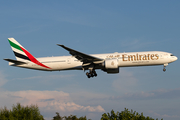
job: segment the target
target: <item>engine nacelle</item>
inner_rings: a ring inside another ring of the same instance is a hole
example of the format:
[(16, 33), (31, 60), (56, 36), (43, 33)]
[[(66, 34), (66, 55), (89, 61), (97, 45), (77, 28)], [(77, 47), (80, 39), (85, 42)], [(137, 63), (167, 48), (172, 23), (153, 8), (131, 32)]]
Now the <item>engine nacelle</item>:
[(114, 73), (119, 73), (118, 60), (116, 59), (113, 59), (109, 60), (105, 60), (103, 64), (104, 68), (105, 69), (101, 69), (104, 71), (111, 74)]
[(105, 69), (117, 69), (118, 67), (118, 60), (116, 59), (112, 59), (110, 60), (106, 60), (104, 61), (104, 65)]
[(119, 68), (115, 69), (108, 69), (104, 70), (109, 74), (112, 74), (119, 73)]

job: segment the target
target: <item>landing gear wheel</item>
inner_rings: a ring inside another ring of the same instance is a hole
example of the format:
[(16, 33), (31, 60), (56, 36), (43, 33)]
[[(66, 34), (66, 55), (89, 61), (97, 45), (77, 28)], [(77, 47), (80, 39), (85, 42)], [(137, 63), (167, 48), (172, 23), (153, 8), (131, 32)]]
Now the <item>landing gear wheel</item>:
[(94, 74), (95, 77), (97, 77), (97, 74)]
[(86, 72), (86, 74), (88, 78), (93, 77), (95, 76), (96, 78), (97, 74), (95, 70), (93, 70), (89, 72)]
[(89, 79), (91, 77), (89, 73), (87, 72), (86, 74)]
[(93, 74), (96, 78), (97, 74), (95, 70), (94, 69)]
[(168, 64), (167, 62), (165, 65), (164, 63), (163, 71), (165, 72), (166, 71), (166, 67)]

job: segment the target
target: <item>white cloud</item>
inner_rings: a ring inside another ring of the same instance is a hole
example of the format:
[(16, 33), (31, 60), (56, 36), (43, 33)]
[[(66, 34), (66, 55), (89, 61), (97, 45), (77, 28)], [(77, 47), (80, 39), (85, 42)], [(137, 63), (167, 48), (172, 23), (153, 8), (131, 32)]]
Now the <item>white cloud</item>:
[(43, 110), (44, 111), (55, 111), (67, 113), (76, 111), (83, 112), (87, 111), (88, 112), (102, 112), (106, 111), (99, 105), (95, 106), (85, 106), (74, 103), (69, 94), (62, 91), (36, 91), (28, 90), (30, 91), (26, 91), (8, 92), (10, 91), (3, 92), (1, 93), (0, 98), (3, 98), (3, 101), (0, 102), (1, 107), (3, 107), (2, 105), (16, 104), (18, 102), (22, 104), (22, 105), (26, 105), (37, 104), (41, 110), (42, 108)]
[(57, 110), (65, 112), (66, 111), (72, 112), (75, 111), (86, 112), (84, 111), (93, 112), (104, 112), (105, 110), (99, 105), (94, 107), (90, 106), (85, 106), (79, 105), (73, 102), (66, 102), (52, 101), (51, 103), (50, 101), (46, 107), (46, 109), (53, 110)]

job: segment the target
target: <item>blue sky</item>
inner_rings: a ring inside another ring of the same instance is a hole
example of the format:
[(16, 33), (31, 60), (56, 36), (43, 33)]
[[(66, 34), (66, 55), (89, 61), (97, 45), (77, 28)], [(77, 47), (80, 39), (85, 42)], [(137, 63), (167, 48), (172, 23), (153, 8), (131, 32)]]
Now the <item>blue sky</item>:
[(55, 116), (55, 112), (59, 112), (61, 116), (73, 114), (79, 117), (86, 115), (88, 119), (96, 120), (100, 119), (103, 113), (109, 112), (113, 109), (116, 111), (121, 111), (125, 108), (132, 109), (140, 113), (143, 112), (145, 116), (149, 116), (156, 118), (167, 120), (175, 120), (180, 119), (180, 79), (179, 68), (180, 64), (179, 60), (167, 66), (167, 70), (164, 74), (162, 66), (136, 67), (120, 68), (120, 73), (113, 75), (107, 74), (100, 70), (97, 71), (99, 77), (88, 79), (83, 71), (72, 71), (50, 72), (38, 71), (8, 66), (8, 63), (2, 59), (7, 58), (15, 59), (14, 55), (7, 40), (8, 37), (13, 37), (36, 57), (69, 55), (67, 51), (55, 44), (62, 44), (82, 52), (89, 54), (120, 52), (149, 51), (164, 51), (174, 53), (178, 58), (180, 55), (180, 33), (180, 13), (180, 3), (178, 0), (170, 1), (166, 0), (152, 1), (145, 1), (141, 0), (135, 1), (83, 1), (79, 0), (75, 1), (60, 1), (56, 0), (52, 1), (10, 1), (0, 1), (0, 53), (1, 59), (0, 66), (0, 107), (6, 106), (9, 108), (18, 102), (22, 103), (23, 105), (38, 104), (42, 115), (47, 119), (51, 119)]

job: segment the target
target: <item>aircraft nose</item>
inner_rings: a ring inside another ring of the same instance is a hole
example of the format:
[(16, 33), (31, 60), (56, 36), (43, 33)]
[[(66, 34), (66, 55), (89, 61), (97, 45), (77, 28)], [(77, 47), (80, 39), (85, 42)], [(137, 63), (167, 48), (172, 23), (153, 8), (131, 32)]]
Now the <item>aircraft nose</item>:
[(175, 61), (179, 58), (175, 57)]
[(176, 56), (172, 56), (171, 59), (172, 62), (176, 61), (178, 58)]
[(176, 61), (178, 58), (175, 56), (174, 55), (173, 61)]

